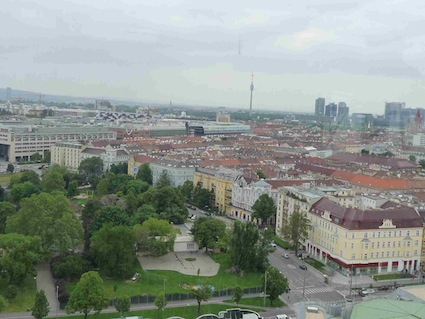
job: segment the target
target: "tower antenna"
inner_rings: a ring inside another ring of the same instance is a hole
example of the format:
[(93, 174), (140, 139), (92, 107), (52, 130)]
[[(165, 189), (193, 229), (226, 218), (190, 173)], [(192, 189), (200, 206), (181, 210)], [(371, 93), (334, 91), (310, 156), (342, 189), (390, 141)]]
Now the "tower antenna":
[(251, 93), (250, 94), (250, 115), (252, 115), (252, 102), (254, 87), (253, 77), (253, 73), (252, 72), (252, 76), (250, 88)]

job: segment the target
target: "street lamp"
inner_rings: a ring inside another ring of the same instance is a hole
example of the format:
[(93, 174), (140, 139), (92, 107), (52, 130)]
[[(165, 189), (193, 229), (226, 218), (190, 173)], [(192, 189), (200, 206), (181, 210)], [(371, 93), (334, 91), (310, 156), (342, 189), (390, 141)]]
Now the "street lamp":
[(264, 292), (263, 303), (264, 308), (265, 306), (266, 299), (267, 291), (266, 293), (267, 289), (267, 269), (265, 272), (265, 285)]
[(58, 298), (58, 295), (59, 287), (60, 286), (56, 285), (56, 317), (58, 317), (58, 313), (60, 305)]

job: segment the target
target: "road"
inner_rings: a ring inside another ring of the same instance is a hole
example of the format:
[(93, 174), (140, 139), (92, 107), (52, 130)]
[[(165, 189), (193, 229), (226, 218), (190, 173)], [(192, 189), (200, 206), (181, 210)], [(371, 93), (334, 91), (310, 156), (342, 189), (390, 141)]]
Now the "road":
[[(291, 290), (289, 294), (284, 294), (283, 298), (287, 301), (289, 296), (289, 302), (292, 303), (303, 300), (317, 300), (325, 302), (341, 302), (346, 300), (343, 293), (337, 290), (343, 287), (338, 287), (327, 284), (325, 284), (323, 275), (307, 264), (307, 270), (304, 270), (299, 267), (302, 264), (306, 264), (301, 259), (297, 258), (293, 252), (277, 247), (276, 250), (269, 255), (269, 260), (270, 264), (282, 272), (288, 279)], [(288, 259), (283, 258), (282, 254), (288, 253), (289, 257)]]

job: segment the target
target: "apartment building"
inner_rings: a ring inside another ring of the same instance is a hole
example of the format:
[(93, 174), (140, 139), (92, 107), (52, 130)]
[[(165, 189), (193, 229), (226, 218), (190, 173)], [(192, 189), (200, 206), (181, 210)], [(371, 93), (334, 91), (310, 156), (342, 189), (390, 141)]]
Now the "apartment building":
[(325, 196), (342, 205), (348, 207), (355, 207), (355, 194), (353, 190), (332, 180), (320, 180), (306, 183), (301, 186), (291, 186), (281, 187), (279, 190), (279, 197), (277, 205), (276, 226), (276, 234), (280, 235), (284, 225), (288, 222), (290, 217), (293, 212), (299, 212), (307, 215), (312, 205)]
[(65, 141), (70, 142), (74, 142), (96, 140), (116, 140), (116, 132), (109, 131), (108, 128), (87, 126), (69, 127), (36, 127), (28, 126), (24, 127), (12, 126), (14, 127), (0, 128), (0, 156), (13, 163), (22, 159), (29, 160), (31, 155), (38, 153), (44, 156), (44, 152), (50, 150), (56, 143)]
[(198, 168), (193, 177), (193, 183), (195, 187), (199, 184), (202, 188), (210, 190), (212, 193), (212, 200), (215, 207), (217, 207), (220, 212), (230, 213), (232, 205), (232, 190), (233, 182), (236, 178), (242, 174), (242, 172), (235, 170), (223, 168), (217, 169)]
[(176, 187), (182, 185), (186, 181), (193, 181), (195, 171), (198, 166), (195, 162), (188, 161), (184, 161), (170, 160), (163, 159), (154, 163), (150, 163), (150, 167), (152, 171), (153, 185), (156, 185), (161, 175), (164, 171), (166, 172), (171, 181), (171, 186)]
[(51, 163), (56, 164), (67, 167), (70, 170), (75, 172), (78, 171), (79, 166), (81, 161), (81, 153), (85, 146), (79, 143), (67, 142), (59, 142), (51, 147)]
[(355, 275), (365, 274), (366, 275), (387, 272), (402, 271), (410, 274), (419, 269), (420, 265), (423, 234), (423, 225), (422, 220), (415, 208), (399, 205), (391, 202), (387, 202), (379, 208), (362, 210), (357, 208), (343, 206), (328, 198), (324, 197), (313, 203), (307, 215), (312, 225), (309, 236), (305, 243), (307, 253), (316, 258), (345, 275), (351, 272)]
[(80, 157), (81, 161), (88, 158), (95, 157), (100, 157), (103, 161), (103, 168), (105, 172), (110, 169), (112, 165), (117, 165), (123, 163), (127, 163), (130, 157), (129, 153), (123, 148), (119, 146), (108, 145), (105, 147), (92, 147), (88, 146), (84, 148), (81, 152), (81, 156)]

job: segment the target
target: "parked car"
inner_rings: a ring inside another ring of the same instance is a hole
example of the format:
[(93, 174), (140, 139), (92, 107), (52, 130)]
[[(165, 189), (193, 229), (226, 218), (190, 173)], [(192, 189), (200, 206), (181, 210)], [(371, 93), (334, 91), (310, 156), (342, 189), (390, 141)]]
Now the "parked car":
[(283, 258), (288, 259), (289, 259), (289, 255), (286, 253), (282, 255)]
[(270, 245), (274, 250), (275, 248), (276, 250), (277, 246), (276, 244), (272, 242)]
[(307, 266), (303, 264), (302, 264), (298, 266), (300, 267), (298, 268), (305, 270), (307, 270)]
[(291, 317), (285, 314), (278, 314), (277, 316), (276, 314), (276, 319), (292, 319)]
[(391, 287), (387, 285), (383, 285), (383, 286), (378, 287), (378, 290), (383, 291), (389, 290), (390, 288)]
[(370, 288), (364, 288), (360, 290), (359, 295), (363, 297), (376, 292), (374, 289)]

